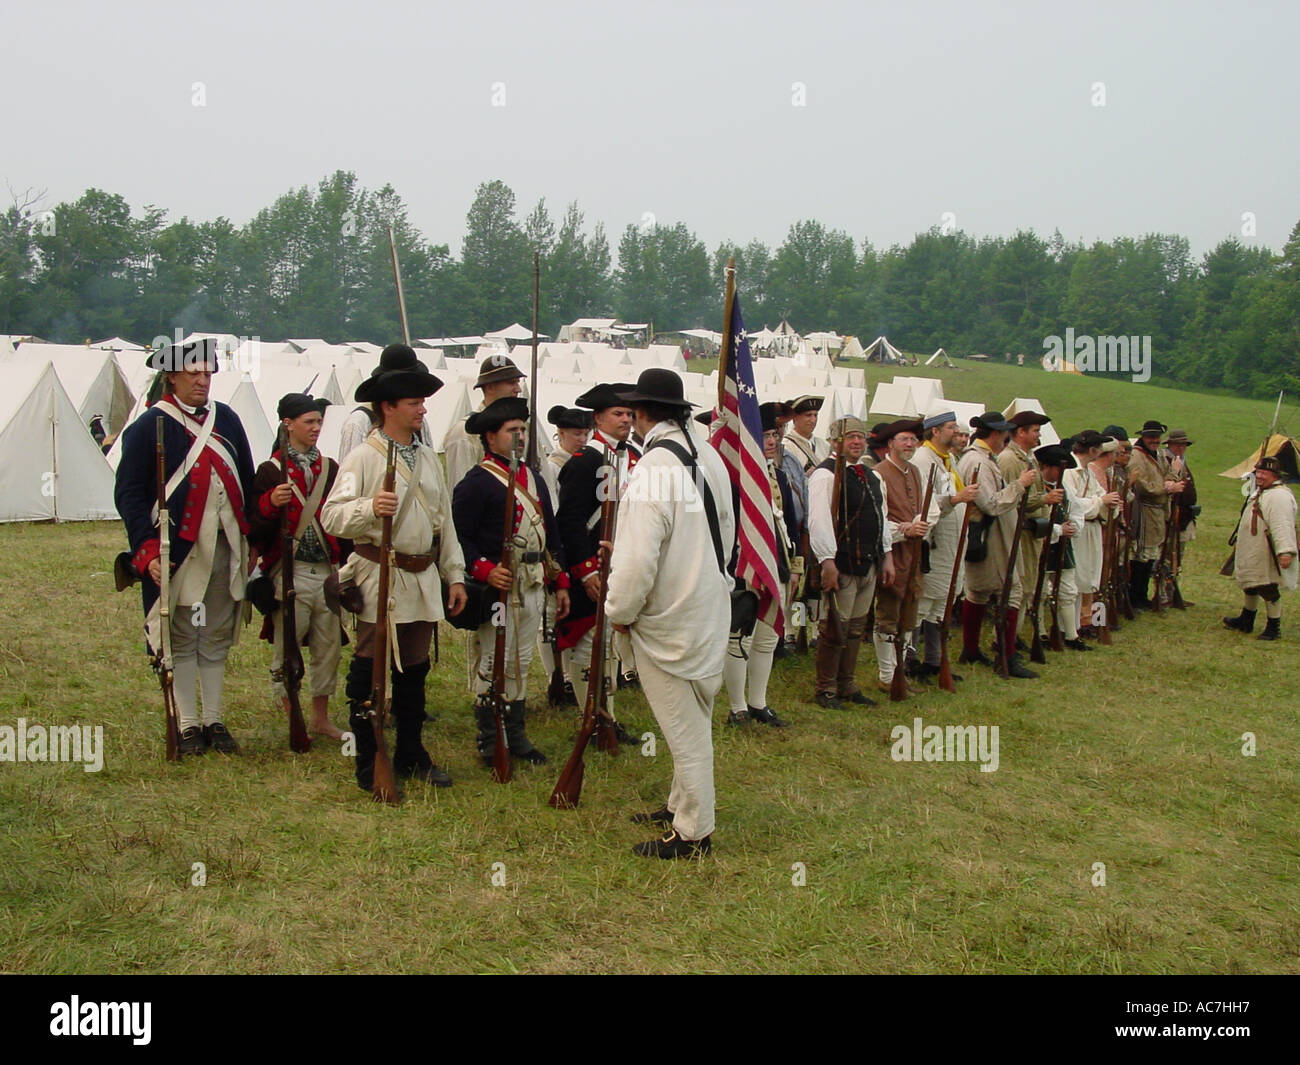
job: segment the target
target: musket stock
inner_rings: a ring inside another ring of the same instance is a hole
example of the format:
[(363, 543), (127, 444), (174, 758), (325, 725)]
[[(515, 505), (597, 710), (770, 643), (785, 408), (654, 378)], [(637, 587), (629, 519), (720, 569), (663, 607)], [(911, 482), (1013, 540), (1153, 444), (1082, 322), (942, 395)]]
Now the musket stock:
[[(385, 515), (381, 520), (381, 538), (376, 611), (372, 693), (367, 704), (374, 734), (376, 750), (373, 771), (372, 796), (374, 801), (397, 805), (401, 800), (392, 763), (387, 749), (384, 731), (389, 707), (388, 689), (391, 652), (388, 629), (391, 589), (392, 515)], [(387, 462), (383, 488), (384, 492), (394, 492), (396, 479), (395, 444), (390, 439), (387, 449)]]
[(1011, 587), (1015, 574), (1015, 567), (1019, 552), (1020, 542), (1027, 511), (1028, 490), (1024, 489), (1018, 509), (1015, 532), (1008, 555), (1007, 571), (1004, 577), (1003, 587), (994, 610), (995, 630), (995, 667), (1002, 679), (1010, 679), (1010, 658), (1014, 651), (1014, 645), (1007, 647), (1006, 621)]
[(166, 500), (165, 418), (160, 411), (156, 421), (156, 452), (159, 529), (160, 594), (159, 599), (160, 650), (155, 660), (155, 669), (158, 674), (164, 701), (166, 756), (169, 761), (180, 761), (178, 715), (174, 687), (174, 666), (172, 652), (170, 626), (170, 520)]
[[(492, 683), (492, 705), (495, 734), (491, 778), (498, 783), (508, 783), (514, 778), (505, 725), (506, 706), (505, 689), (506, 629), (508, 622), (509, 597), (511, 585), (500, 591), (497, 610)], [(503, 540), (501, 565), (509, 570), (513, 579), (513, 541), (515, 533), (515, 488), (519, 465), (519, 448), (517, 438), (512, 441), (509, 473), (509, 485), (505, 494), (503, 525)]]
[[(294, 579), (294, 565), (295, 541), (289, 519), (289, 509), (287, 504), (281, 508), (280, 528), (281, 548), (281, 638), (282, 655), (281, 672), (289, 708), (289, 745), (292, 752), (303, 753), (310, 751), (312, 742), (306, 728), (300, 701), (301, 684), (305, 671), (296, 625), (296, 593)], [(291, 485), (289, 469), (289, 436), (282, 424), (279, 443), (282, 471), (282, 484)]]
[[(949, 656), (948, 644), (957, 580), (961, 570), (965, 545), (972, 516), (975, 507), (973, 501), (966, 505), (960, 530), (943, 619), (940, 626), (940, 637), (941, 657), (938, 684), (942, 690), (952, 693), (957, 691), (952, 673)], [(979, 470), (977, 465), (973, 471), (970, 487), (977, 487)]]
[[(891, 682), (890, 701), (902, 701), (906, 699), (908, 691), (906, 683), (906, 634), (904, 630), (904, 623), (911, 604), (915, 600), (913, 586), (921, 559), (923, 538), (916, 538), (900, 602), (900, 611), (894, 639), (896, 654), (895, 670)], [(929, 474), (920, 520), (928, 522), (935, 480), (933, 466)]]

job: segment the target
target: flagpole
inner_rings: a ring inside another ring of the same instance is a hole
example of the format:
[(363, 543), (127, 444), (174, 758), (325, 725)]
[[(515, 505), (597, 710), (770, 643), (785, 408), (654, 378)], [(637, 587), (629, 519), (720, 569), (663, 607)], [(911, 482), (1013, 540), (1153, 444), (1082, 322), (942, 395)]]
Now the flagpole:
[(724, 410), (725, 384), (729, 359), (732, 354), (733, 339), (731, 335), (731, 327), (735, 298), (735, 260), (733, 255), (729, 260), (725, 272), (726, 278), (724, 324), (717, 377), (717, 399), (716, 410), (720, 413)]
[(536, 474), (540, 475), (539, 452), (537, 437), (538, 413), (537, 407), (538, 403), (537, 389), (538, 385), (538, 346), (539, 286), (540, 260), (539, 253), (535, 250), (533, 258), (532, 325), (531, 352), (530, 409), (528, 443), (526, 463)]

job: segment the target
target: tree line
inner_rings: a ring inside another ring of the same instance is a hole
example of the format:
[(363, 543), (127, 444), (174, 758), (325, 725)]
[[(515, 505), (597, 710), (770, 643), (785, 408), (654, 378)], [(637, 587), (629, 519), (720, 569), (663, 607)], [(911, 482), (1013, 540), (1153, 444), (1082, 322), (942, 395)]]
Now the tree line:
[(812, 219), (795, 222), (781, 245), (723, 243), (711, 252), (685, 224), (630, 223), (618, 239), (616, 263), (602, 223), (589, 227), (576, 201), (555, 219), (544, 199), (523, 215), (510, 188), (498, 180), (480, 184), (469, 210), (461, 255), (426, 239), (409, 221), (406, 203), (390, 185), (368, 191), (351, 172), (338, 171), (316, 185), (287, 192), (240, 228), (226, 219), (169, 221), (165, 209), (150, 205), (135, 213), (121, 196), (90, 188), (78, 200), (38, 212), (31, 197), (18, 197), (0, 218), (0, 333), (28, 333), (68, 344), (116, 334), (138, 340), (192, 330), (281, 337), (384, 341), (401, 335), (389, 258), (388, 227), (395, 233), (412, 333), (417, 337), (475, 334), (531, 319), (532, 252), (540, 254), (540, 329), (553, 336), (564, 323), (586, 316), (652, 323), (657, 330), (719, 327), (724, 265), (734, 255), (744, 317), (751, 330), (787, 319), (800, 331), (831, 329), (869, 340), (882, 333), (906, 351), (1043, 355), (1045, 337), (1065, 334), (1151, 336), (1156, 378), (1259, 395), (1300, 388), (1300, 222), (1280, 255), (1230, 237), (1195, 261), (1184, 237), (1161, 233), (1083, 245), (1026, 231), (985, 239), (935, 228), (883, 250)]

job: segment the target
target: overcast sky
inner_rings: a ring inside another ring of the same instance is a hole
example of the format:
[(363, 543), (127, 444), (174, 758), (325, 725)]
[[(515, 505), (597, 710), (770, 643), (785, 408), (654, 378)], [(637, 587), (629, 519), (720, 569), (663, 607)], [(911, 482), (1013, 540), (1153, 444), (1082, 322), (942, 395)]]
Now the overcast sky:
[(976, 236), (1009, 235), (1021, 227), (1085, 242), (1156, 231), (1184, 234), (1198, 255), (1255, 222), (1243, 238), (1279, 250), (1300, 216), (1300, 80), (1293, 53), (1300, 36), (1300, 3), (1124, 3), (930, 4), (751, 0), (639, 3), (482, 0), (453, 3), (97, 2), (5, 5), (0, 175), (13, 189), (47, 189), (46, 208), (96, 187), (200, 221), (224, 215), (239, 224), (292, 188), (348, 168), (370, 189), (393, 183), (425, 237), (459, 253), (467, 211), (478, 183), (501, 178), (517, 193), (521, 217), (542, 196), (556, 219), (575, 198), (591, 223), (603, 219), (616, 253), (618, 234), (650, 213), (661, 223), (684, 222), (712, 248), (721, 240), (781, 242), (793, 221), (811, 217), (882, 248), (945, 221)]

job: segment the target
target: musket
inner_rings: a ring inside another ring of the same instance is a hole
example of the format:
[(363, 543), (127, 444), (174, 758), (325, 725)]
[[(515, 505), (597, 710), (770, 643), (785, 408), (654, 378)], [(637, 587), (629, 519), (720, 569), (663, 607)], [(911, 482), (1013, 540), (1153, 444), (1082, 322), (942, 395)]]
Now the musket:
[(1131, 621), (1135, 619), (1135, 612), (1132, 603), (1130, 589), (1129, 558), (1132, 546), (1131, 525), (1131, 506), (1128, 500), (1127, 482), (1124, 483), (1122, 495), (1120, 525), (1117, 531), (1117, 537), (1123, 548), (1117, 548), (1116, 563), (1112, 575), (1112, 581), (1115, 591), (1117, 615), (1121, 613), (1126, 620)]
[[(375, 627), (372, 691), (367, 706), (373, 729), (376, 749), (373, 771), (372, 799), (395, 805), (401, 801), (391, 760), (386, 745), (384, 731), (389, 709), (389, 678), (391, 653), (388, 626), (390, 607), (393, 516), (385, 515), (381, 520), (381, 537)], [(395, 443), (389, 439), (383, 491), (390, 493), (396, 489)]]
[[(847, 550), (847, 505), (845, 500), (844, 473), (846, 460), (844, 454), (845, 440), (842, 434), (838, 441), (832, 488), (831, 508), (833, 529), (837, 554), (842, 544)], [(819, 593), (831, 592), (829, 601), (825, 603), (825, 618), (828, 628), (834, 627), (835, 639), (840, 640), (840, 627), (842, 623), (835, 605), (835, 589), (826, 589), (822, 586), (820, 566), (810, 555), (807, 576), (809, 583), (813, 580), (812, 574), (816, 573), (816, 586)]]
[[(1049, 633), (1049, 645), (1054, 652), (1063, 652), (1065, 648), (1063, 633), (1059, 621), (1059, 592), (1064, 566), (1064, 559), (1067, 546), (1067, 540), (1062, 531), (1055, 546), (1056, 563), (1052, 581), (1051, 602), (1052, 621)], [(1068, 515), (1056, 505), (1061, 519), (1059, 524), (1064, 525), (1068, 520)], [(1044, 555), (1052, 545), (1044, 543)], [(1050, 540), (1050, 530), (1048, 534)]]
[(1005, 629), (1011, 585), (1015, 575), (1015, 567), (1018, 556), (1021, 537), (1027, 511), (1028, 489), (1024, 489), (1017, 513), (1017, 521), (1014, 535), (1008, 555), (1007, 571), (1004, 577), (1003, 587), (994, 610), (995, 629), (995, 667), (1002, 679), (1010, 679), (1010, 657), (1014, 652), (1014, 645), (1008, 648)]
[(164, 700), (166, 751), (167, 761), (180, 761), (178, 715), (174, 687), (174, 665), (172, 655), (170, 624), (170, 520), (167, 506), (164, 431), (166, 419), (160, 413), (156, 421), (156, 447), (159, 532), (160, 594), (159, 598), (160, 652), (155, 658), (154, 666), (159, 678)]
[[(593, 736), (597, 736), (598, 749), (617, 755), (618, 743), (608, 713), (608, 679), (605, 664), (606, 594), (609, 574), (609, 559), (607, 550), (601, 547), (599, 564), (600, 590), (596, 603), (588, 684), (580, 728), (571, 754), (548, 801), (550, 806), (557, 809), (575, 808), (580, 800), (585, 770), (584, 753)], [(606, 492), (601, 505), (601, 542), (612, 542), (615, 531), (617, 508), (617, 492)]]
[(408, 347), (410, 344), (410, 332), (408, 322), (403, 288), (395, 242), (393, 226), (389, 224), (388, 229), (390, 245), (390, 255), (396, 290), (404, 342)]
[[(938, 682), (941, 689), (954, 694), (956, 690), (949, 659), (948, 642), (957, 581), (962, 565), (964, 549), (974, 508), (973, 502), (967, 504), (963, 515), (943, 618), (940, 627), (941, 660)], [(970, 487), (977, 486), (979, 469), (977, 465), (973, 471)]]
[(1114, 535), (1115, 525), (1113, 511), (1107, 505), (1102, 541), (1102, 568), (1098, 594), (1100, 595), (1102, 608), (1100, 623), (1098, 627), (1098, 643), (1103, 646), (1112, 646), (1111, 620), (1115, 609), (1111, 571), (1114, 561)]
[[(282, 652), (281, 677), (289, 707), (289, 747), (294, 753), (307, 753), (313, 744), (307, 732), (300, 701), (301, 684), (305, 671), (296, 625), (296, 594), (294, 580), (294, 564), (295, 542), (289, 519), (289, 509), (287, 505), (281, 507), (280, 526), (281, 554), (281, 626)], [(281, 459), (283, 485), (291, 485), (289, 469), (288, 434), (282, 423), (279, 434), (279, 448)]]
[[(508, 620), (510, 590), (509, 586), (499, 592), (494, 652), (491, 697), (495, 734), (491, 778), (499, 784), (512, 781), (513, 772), (505, 726), (506, 703), (505, 690), (506, 629)], [(519, 464), (519, 450), (517, 437), (512, 437), (509, 473), (509, 485), (505, 493), (502, 555), (500, 565), (510, 570), (513, 579), (514, 573), (512, 565), (516, 499), (515, 487)]]
[[(1030, 645), (1030, 657), (1032, 662), (1042, 664), (1046, 662), (1046, 655), (1044, 650), (1040, 631), (1041, 601), (1051, 548), (1049, 530), (1048, 539), (1040, 551), (1034, 594), (1028, 612), (1028, 616), (1032, 629)], [(1049, 520), (1054, 524), (1058, 508), (1054, 503), (1049, 513)], [(1046, 481), (1050, 485), (1049, 492), (1057, 486)]]
[[(914, 601), (913, 586), (920, 563), (922, 552), (922, 538), (917, 538), (909, 565), (900, 605), (900, 612), (894, 637), (896, 660), (890, 693), (891, 701), (902, 701), (906, 699), (908, 691), (906, 683), (906, 635), (904, 631), (904, 623), (910, 604)], [(927, 483), (927, 487), (919, 521), (928, 521), (935, 480), (935, 468), (931, 467)]]

